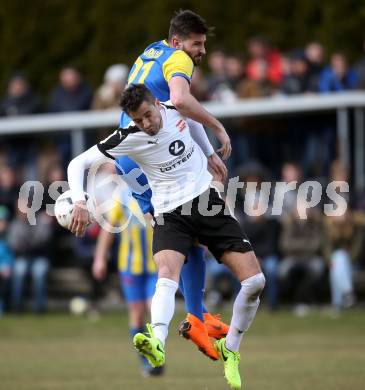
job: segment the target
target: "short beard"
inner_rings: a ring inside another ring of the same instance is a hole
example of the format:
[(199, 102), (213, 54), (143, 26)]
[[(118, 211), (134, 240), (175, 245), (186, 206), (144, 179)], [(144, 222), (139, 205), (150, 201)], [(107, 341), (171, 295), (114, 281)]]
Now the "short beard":
[(199, 57), (199, 59), (198, 60), (192, 59), (195, 66), (199, 66), (201, 64), (202, 58), (203, 57)]

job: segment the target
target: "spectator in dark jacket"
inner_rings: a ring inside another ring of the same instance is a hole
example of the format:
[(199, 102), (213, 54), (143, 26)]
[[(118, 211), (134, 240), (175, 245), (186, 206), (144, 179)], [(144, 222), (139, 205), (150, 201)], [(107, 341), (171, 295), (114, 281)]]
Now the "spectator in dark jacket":
[(29, 85), (28, 81), (25, 76), (20, 73), (14, 75), (9, 81), (8, 86), (7, 93), (2, 100), (0, 104), (0, 116), (7, 116), (28, 115), (42, 112), (42, 106), (40, 98), (34, 94)]
[(278, 305), (278, 264), (279, 260), (278, 255), (278, 241), (280, 225), (279, 225), (278, 221), (268, 217), (265, 208), (264, 202), (258, 202), (257, 207), (248, 214), (243, 214), (242, 218), (238, 217), (240, 223), (248, 237), (252, 245), (255, 249), (255, 253), (259, 261), (265, 275), (266, 280), (265, 291), (265, 295), (267, 299), (269, 310), (275, 310)]
[(323, 62), (324, 58), (324, 50), (322, 44), (314, 41), (307, 44), (305, 48), (305, 56), (308, 62), (309, 66), (309, 90), (313, 92), (318, 92), (319, 78), (324, 66)]
[[(23, 74), (19, 73), (13, 76), (9, 81), (6, 95), (3, 98), (0, 103), (0, 116), (5, 116), (10, 117), (35, 114), (42, 112), (42, 104), (40, 99), (32, 90), (26, 77)], [(34, 135), (23, 135), (4, 140), (2, 140), (9, 150), (9, 162), (18, 166), (24, 164), (31, 164), (33, 161), (38, 149), (38, 145), (35, 139)]]
[(305, 93), (310, 92), (309, 68), (309, 64), (302, 50), (295, 50), (289, 57), (289, 74), (287, 74), (283, 77), (280, 88), (283, 93), (289, 95)]
[(51, 93), (49, 108), (49, 111), (54, 112), (82, 111), (90, 109), (92, 98), (92, 93), (88, 86), (84, 82), (78, 70), (73, 67), (66, 67), (61, 70), (59, 77), (60, 84)]
[(317, 294), (325, 271), (325, 262), (321, 256), (323, 252), (325, 244), (325, 236), (323, 224), (319, 215), (313, 210), (307, 210), (308, 214), (306, 219), (301, 218), (305, 213), (305, 204), (298, 198), (297, 208), (282, 222), (282, 230), (279, 242), (280, 248), (283, 258), (279, 266), (279, 275), (283, 283), (284, 288), (288, 294), (292, 295), (294, 301), (297, 305), (298, 314), (304, 314), (304, 305), (315, 302), (318, 298)]
[(48, 216), (45, 212), (39, 212), (36, 216), (36, 224), (31, 226), (27, 219), (27, 215), (20, 210), (26, 210), (26, 201), (23, 199), (19, 199), (19, 207), (16, 218), (12, 222), (9, 227), (9, 244), (16, 257), (13, 270), (11, 294), (12, 303), (14, 310), (18, 312), (22, 310), (24, 306), (24, 287), (27, 274), (30, 273), (32, 281), (33, 297), (33, 305), (35, 313), (43, 313), (46, 309), (46, 302), (47, 298), (46, 291), (46, 286), (47, 276), (50, 264), (49, 253), (51, 248), (52, 228), (52, 218)]
[[(49, 105), (49, 112), (59, 112), (80, 111), (89, 110), (92, 102), (92, 92), (83, 80), (78, 70), (70, 66), (62, 68), (59, 77), (60, 84), (51, 93)], [(65, 169), (71, 158), (71, 148), (70, 135), (63, 133), (56, 136), (56, 141), (62, 160)]]

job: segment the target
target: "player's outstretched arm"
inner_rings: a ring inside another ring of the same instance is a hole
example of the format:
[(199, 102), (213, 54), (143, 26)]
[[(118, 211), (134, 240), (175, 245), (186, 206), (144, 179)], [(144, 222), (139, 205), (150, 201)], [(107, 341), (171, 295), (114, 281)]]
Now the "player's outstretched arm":
[(228, 159), (231, 153), (231, 141), (222, 123), (219, 121), (207, 111), (203, 107), (190, 92), (190, 85), (184, 77), (176, 76), (171, 78), (169, 82), (170, 94), (170, 99), (172, 103), (181, 114), (190, 118), (204, 125), (212, 130), (222, 145), (218, 150), (222, 155), (222, 159)]
[(77, 236), (82, 236), (85, 232), (87, 226), (90, 222), (90, 216), (86, 207), (86, 203), (83, 186), (85, 170), (89, 168), (94, 163), (106, 158), (98, 149), (96, 145), (75, 158), (69, 163), (67, 171), (68, 181), (72, 195), (72, 199), (75, 205), (74, 209), (72, 213), (71, 220), (69, 227), (70, 231)]

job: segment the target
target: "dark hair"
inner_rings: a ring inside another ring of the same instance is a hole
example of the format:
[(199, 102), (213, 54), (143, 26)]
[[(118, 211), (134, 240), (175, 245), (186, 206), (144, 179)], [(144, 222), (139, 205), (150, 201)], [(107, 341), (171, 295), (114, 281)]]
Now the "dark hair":
[(212, 28), (208, 27), (205, 20), (200, 16), (190, 10), (181, 10), (176, 12), (175, 16), (171, 19), (170, 23), (169, 34), (168, 38), (171, 39), (174, 34), (182, 38), (186, 38), (191, 33), (202, 34), (206, 34), (212, 31)]
[(121, 98), (120, 105), (123, 111), (127, 113), (137, 111), (141, 104), (145, 101), (153, 104), (156, 100), (150, 91), (145, 85), (141, 84), (131, 84), (123, 91)]

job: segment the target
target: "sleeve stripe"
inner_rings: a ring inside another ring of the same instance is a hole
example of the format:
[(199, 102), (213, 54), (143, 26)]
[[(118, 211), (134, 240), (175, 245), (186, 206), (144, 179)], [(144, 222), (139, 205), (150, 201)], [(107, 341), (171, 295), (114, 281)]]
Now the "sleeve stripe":
[(104, 154), (105, 156), (114, 160), (116, 159), (112, 156), (112, 155), (108, 153), (104, 147), (99, 143), (98, 142), (97, 146), (100, 152)]
[(179, 72), (175, 73), (174, 72), (171, 76), (171, 78), (178, 76), (185, 78), (189, 83), (190, 85), (191, 81), (191, 77), (190, 79), (186, 74)]
[(115, 150), (122, 142), (122, 141), (126, 139), (129, 134), (135, 133), (140, 131), (138, 127), (136, 126), (131, 126), (125, 129), (119, 129), (117, 130), (104, 140), (98, 143), (97, 146), (100, 152), (102, 152), (106, 157), (110, 158), (115, 159), (108, 151), (112, 151), (113, 149)]
[(168, 109), (172, 109), (177, 111), (176, 107), (172, 105), (168, 105), (164, 103), (160, 103), (161, 105)]

